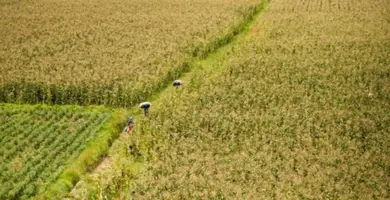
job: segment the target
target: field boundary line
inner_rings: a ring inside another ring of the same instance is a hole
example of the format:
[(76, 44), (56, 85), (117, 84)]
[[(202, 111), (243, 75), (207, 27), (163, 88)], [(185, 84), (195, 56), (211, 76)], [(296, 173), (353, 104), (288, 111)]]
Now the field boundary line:
[(260, 3), (250, 7), (241, 13), (243, 19), (234, 24), (223, 34), (219, 37), (210, 38), (208, 43), (195, 46), (189, 56), (185, 57), (183, 62), (172, 68), (163, 77), (148, 85), (142, 88), (135, 88), (131, 91), (120, 87), (116, 89), (122, 91), (115, 96), (105, 97), (108, 91), (113, 91), (113, 84), (104, 84), (90, 87), (87, 85), (62, 85), (38, 83), (20, 82), (9, 82), (0, 85), (0, 102), (5, 103), (33, 104), (66, 105), (102, 105), (114, 107), (131, 107), (140, 102), (161, 91), (169, 85), (171, 81), (180, 77), (184, 74), (192, 70), (192, 64), (194, 59), (204, 59), (210, 54), (217, 51), (222, 47), (229, 43), (238, 35), (244, 31), (253, 19), (263, 8), (264, 0)]
[[(191, 77), (192, 73), (196, 73), (200, 71), (207, 73), (212, 73), (213, 68), (212, 63), (226, 54), (226, 52), (230, 51), (234, 45), (238, 42), (245, 40), (246, 35), (249, 33), (252, 26), (263, 12), (270, 1), (268, 0), (264, 0), (257, 5), (247, 17), (246, 22), (240, 25), (239, 32), (229, 36), (228, 42), (221, 45), (216, 49), (200, 56), (194, 57), (186, 61), (186, 64), (189, 68), (180, 74), (179, 78), (185, 82)], [(85, 180), (80, 181), (76, 187), (72, 190), (66, 199), (74, 199), (78, 194), (76, 190), (81, 189), (85, 189), (86, 185), (95, 184), (93, 179), (100, 176), (108, 171), (112, 170), (111, 166), (113, 161), (111, 160), (112, 156), (110, 155), (101, 161), (101, 165), (97, 166), (95, 169), (85, 176)], [(148, 100), (152, 103), (160, 98), (160, 96), (175, 90), (170, 84), (171, 84), (173, 80), (169, 80), (164, 87), (159, 88)], [(107, 178), (112, 178), (112, 180), (105, 180), (110, 182), (110, 186), (115, 188), (123, 183), (120, 180), (121, 177), (104, 176)], [(126, 137), (132, 137), (127, 134), (121, 134), (117, 140), (114, 143), (111, 148), (118, 148), (120, 142), (126, 140)], [(129, 111), (133, 117), (139, 117), (143, 115), (138, 106), (134, 106)], [(138, 168), (143, 165), (141, 163), (133, 163)], [(134, 173), (139, 173), (143, 169), (139, 169)], [(95, 191), (96, 194), (101, 194), (101, 191)], [(117, 170), (115, 173), (118, 174)], [(114, 156), (115, 152), (113, 152)]]

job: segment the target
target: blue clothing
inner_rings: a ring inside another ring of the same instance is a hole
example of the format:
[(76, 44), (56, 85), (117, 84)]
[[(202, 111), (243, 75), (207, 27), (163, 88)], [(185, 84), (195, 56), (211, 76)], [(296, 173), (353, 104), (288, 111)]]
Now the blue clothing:
[(132, 117), (130, 117), (127, 124), (130, 125), (130, 124), (134, 124), (134, 121)]

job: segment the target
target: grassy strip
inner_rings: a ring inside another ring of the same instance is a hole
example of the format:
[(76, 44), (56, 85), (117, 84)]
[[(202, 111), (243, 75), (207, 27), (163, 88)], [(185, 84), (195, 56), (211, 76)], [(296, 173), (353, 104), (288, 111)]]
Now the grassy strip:
[(0, 86), (0, 102), (9, 103), (42, 103), (52, 105), (56, 104), (63, 105), (67, 104), (88, 105), (105, 105), (119, 107), (126, 107), (134, 105), (164, 90), (173, 80), (178, 78), (193, 68), (193, 59), (205, 59), (209, 54), (214, 52), (225, 45), (229, 44), (237, 35), (246, 30), (257, 14), (263, 10), (267, 2), (262, 0), (262, 3), (252, 7), (241, 13), (242, 17), (242, 21), (233, 27), (223, 36), (213, 39), (208, 43), (202, 44), (194, 48), (191, 56), (184, 62), (178, 66), (173, 68), (161, 79), (142, 88), (131, 89), (123, 88), (114, 82), (104, 85), (90, 85), (86, 84), (76, 85), (55, 85), (39, 83), (7, 83)]
[(112, 114), (112, 118), (107, 122), (99, 132), (99, 136), (88, 144), (85, 149), (75, 161), (71, 165), (71, 166), (64, 171), (57, 180), (56, 182), (51, 185), (43, 192), (35, 197), (34, 199), (59, 199), (63, 197), (69, 193), (69, 192), (80, 179), (81, 175), (85, 173), (90, 169), (94, 168), (96, 165), (107, 152), (113, 141), (118, 137), (122, 130), (126, 115), (125, 115), (124, 111), (115, 111)]
[(193, 56), (194, 58), (205, 59), (207, 58), (210, 53), (214, 53), (215, 52), (222, 47), (232, 42), (236, 36), (243, 33), (243, 32), (247, 32), (249, 30), (248, 28), (252, 25), (256, 18), (265, 8), (268, 3), (268, 0), (264, 0), (256, 6), (251, 7), (246, 10), (246, 11), (241, 13), (242, 17), (243, 15), (243, 20), (230, 30), (227, 34), (222, 37), (220, 37), (209, 43), (198, 47), (194, 49)]
[[(98, 199), (100, 195), (108, 199), (120, 198), (120, 193), (123, 193), (130, 188), (131, 180), (141, 172), (143, 171), (144, 161), (149, 159), (147, 150), (149, 145), (147, 140), (137, 141), (132, 141), (132, 138), (123, 139), (123, 141), (130, 141), (130, 146), (137, 146), (138, 148), (133, 149), (131, 153), (131, 159), (126, 161), (117, 158), (125, 158), (129, 156), (129, 151), (123, 150), (129, 147), (129, 142), (122, 142), (122, 140), (117, 142), (113, 146), (116, 155), (112, 159), (115, 163), (115, 170), (105, 173), (110, 173), (107, 177), (113, 178), (103, 185), (95, 180), (88, 180), (88, 182), (91, 186), (87, 188), (87, 195), (83, 198), (90, 199)], [(220, 44), (220, 48), (211, 50), (212, 49), (207, 49), (201, 54), (197, 55), (198, 59), (195, 59), (187, 63), (188, 66), (197, 66), (201, 65), (202, 69), (198, 69), (206, 72), (207, 73), (211, 72), (212, 63), (219, 59), (231, 49), (234, 41), (238, 38), (244, 38), (247, 32), (249, 32), (250, 28), (254, 23), (257, 16), (261, 14), (264, 10), (269, 1), (268, 0), (264, 0), (257, 6), (250, 10), (246, 17), (246, 23), (242, 24), (236, 33), (228, 35), (223, 39), (216, 43)], [(155, 93), (150, 100), (152, 101), (158, 99), (162, 91), (161, 89), (160, 93)], [(140, 120), (137, 124), (147, 123), (148, 122)], [(136, 115), (143, 114), (136, 112), (138, 110), (133, 110)], [(191, 77), (189, 76), (185, 76), (183, 80)], [(136, 134), (137, 130), (135, 130), (132, 134)], [(159, 108), (153, 107), (154, 110)], [(175, 91), (171, 86), (171, 90)], [(137, 125), (136, 129), (140, 127)]]

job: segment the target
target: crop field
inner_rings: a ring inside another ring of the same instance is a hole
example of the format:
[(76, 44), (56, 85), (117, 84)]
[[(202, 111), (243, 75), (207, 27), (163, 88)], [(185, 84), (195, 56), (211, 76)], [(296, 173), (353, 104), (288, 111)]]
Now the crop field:
[(30, 1), (0, 0), (0, 67), (0, 102), (63, 104), (101, 104), (117, 106), (129, 106), (141, 100), (188, 69), (187, 60), (193, 57), (201, 57), (226, 42), (239, 31), (240, 24), (252, 15), (259, 0), (145, 0), (120, 1), (116, 0), (103, 1), (99, 0), (86, 1), (80, 0), (65, 1), (61, 0), (52, 1), (46, 0)]
[(73, 107), (60, 107), (12, 105), (8, 105), (0, 104), (0, 199), (27, 199), (42, 191), (49, 185), (55, 182), (62, 172), (68, 167), (70, 163), (76, 159), (85, 148), (87, 144), (97, 137), (97, 133), (111, 116), (111, 113), (107, 111)]
[[(150, 119), (139, 119), (138, 124), (117, 155), (115, 166), (121, 166), (126, 175), (120, 174), (115, 186), (108, 184), (107, 198), (124, 199), (389, 199), (390, 145), (390, 40), (389, 1), (372, 2), (355, 0), (345, 1), (304, 0), (298, 1), (273, 0), (245, 38), (221, 59), (213, 61), (210, 71), (194, 71), (183, 87), (161, 96), (154, 104)], [(136, 169), (141, 165), (143, 170)]]
[[(125, 1), (45, 0), (30, 1), (0, 0), (0, 103), (0, 128), (0, 199), (280, 199), (390, 199), (390, 51), (390, 1), (338, 0), (256, 0), (136, 0)], [(129, 114), (136, 120), (131, 133), (120, 133)], [(153, 102), (147, 118), (135, 104), (146, 100)], [(30, 105), (6, 104), (11, 103), (79, 104), (90, 106)], [(185, 83), (177, 89), (167, 84), (178, 77)], [(90, 104), (102, 104), (116, 107), (94, 106)]]

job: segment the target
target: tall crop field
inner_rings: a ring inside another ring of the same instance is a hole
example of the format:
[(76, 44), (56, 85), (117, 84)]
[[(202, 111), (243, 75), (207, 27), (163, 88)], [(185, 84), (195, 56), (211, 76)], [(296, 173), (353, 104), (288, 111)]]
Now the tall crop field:
[(101, 129), (107, 120), (111, 118), (111, 113), (107, 111), (69, 107), (26, 106), (20, 105), (10, 105), (0, 104), (0, 199), (26, 199), (31, 197), (38, 193), (43, 192), (50, 184), (54, 183), (62, 172), (75, 160), (86, 147), (86, 145), (98, 136), (97, 132)]
[(76, 0), (68, 1), (59, 0), (17, 1), (1, 0), (0, 5), (0, 78), (0, 102), (46, 103), (51, 104), (98, 104), (127, 106), (142, 100), (189, 68), (185, 61), (193, 57), (201, 57), (228, 41), (239, 30), (241, 23), (249, 18), (256, 9), (259, 0), (156, 0), (139, 0), (123, 1), (115, 0), (103, 1), (99, 0), (85, 1)]
[[(163, 96), (155, 103), (150, 118), (139, 120), (136, 127), (118, 160), (118, 164), (123, 164), (123, 171), (129, 173), (125, 180), (121, 180), (122, 186), (110, 188), (120, 193), (113, 196), (119, 199), (316, 199), (390, 199), (390, 192), (390, 104), (390, 40), (389, 1), (332, 0), (300, 1), (272, 0), (264, 14), (252, 28), (244, 42), (220, 60), (215, 60), (212, 72), (197, 71), (184, 86), (172, 93)], [(145, 169), (134, 176), (136, 170), (125, 166), (126, 162), (141, 162)]]

